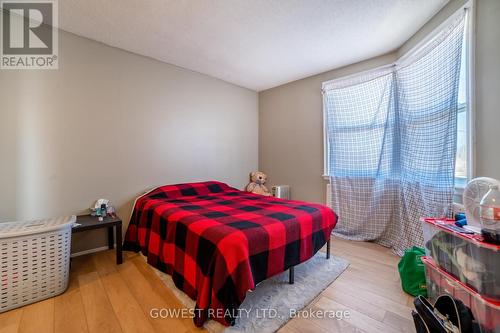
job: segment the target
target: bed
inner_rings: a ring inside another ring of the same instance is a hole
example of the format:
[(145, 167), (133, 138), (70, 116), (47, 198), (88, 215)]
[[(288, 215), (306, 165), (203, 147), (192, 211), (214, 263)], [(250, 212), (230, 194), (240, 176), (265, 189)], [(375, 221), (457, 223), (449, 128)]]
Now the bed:
[(241, 191), (219, 181), (204, 182), (161, 186), (149, 192), (136, 200), (130, 222), (125, 236), (124, 249), (143, 253), (150, 265), (172, 276), (175, 285), (195, 301), (194, 324), (201, 327), (207, 319), (213, 319), (227, 326), (234, 324), (238, 314), (238, 307), (243, 301), (247, 292), (254, 289), (258, 283), (309, 259), (328, 242), (337, 220), (336, 214), (329, 208), (322, 205), (268, 197)]

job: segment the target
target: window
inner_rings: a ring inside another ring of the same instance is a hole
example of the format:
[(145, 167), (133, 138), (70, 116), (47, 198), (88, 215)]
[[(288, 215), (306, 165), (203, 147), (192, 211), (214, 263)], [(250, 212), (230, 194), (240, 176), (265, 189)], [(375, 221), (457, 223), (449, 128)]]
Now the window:
[[(471, 21), (472, 1), (465, 6), (467, 12), (464, 25), (462, 41), (462, 48), (459, 78), (458, 96), (457, 135), (455, 170), (455, 187), (458, 195), (473, 175), (473, 155), (472, 148), (473, 124), (470, 82), (472, 81), (471, 50), (472, 35), (470, 31)], [(375, 105), (364, 92), (363, 95), (355, 89), (366, 89), (366, 87), (344, 87), (343, 95), (349, 93), (354, 96), (364, 96), (364, 100), (358, 99), (353, 107), (353, 115), (363, 109), (366, 114), (372, 112), (374, 116), (369, 119), (371, 128), (377, 127), (377, 119), (385, 115), (377, 109), (369, 109), (360, 103)], [(381, 93), (372, 97), (380, 102), (376, 107), (383, 109), (388, 107), (384, 103), (384, 92), (387, 87), (387, 80), (379, 79), (381, 73), (377, 73), (371, 81), (365, 85), (371, 85), (371, 92), (376, 90)], [(368, 160), (378, 162), (369, 154), (374, 154), (372, 146), (368, 146), (362, 142), (350, 140), (350, 149), (345, 151), (351, 155), (357, 152)], [(325, 178), (331, 175), (331, 149), (326, 127), (324, 127), (324, 174)], [(355, 170), (352, 165), (342, 169), (337, 168), (337, 173), (342, 174), (346, 169), (352, 174), (363, 175), (371, 170), (366, 163), (357, 163), (356, 167), (363, 170)], [(349, 123), (352, 132), (356, 126), (362, 131), (368, 126), (357, 119), (355, 123)], [(332, 116), (327, 113), (328, 105), (324, 105), (324, 125), (326, 126), (327, 118)], [(335, 119), (338, 125), (344, 119)], [(337, 161), (337, 167), (342, 167), (341, 161)], [(336, 130), (348, 130), (347, 126)], [(379, 172), (376, 164), (375, 172)], [(323, 101), (328, 103), (328, 97)], [(325, 82), (324, 87), (330, 83)], [(333, 115), (337, 118), (341, 115)], [(383, 121), (380, 126), (384, 127)], [(340, 137), (341, 132), (337, 132)], [(330, 136), (335, 135), (330, 132)], [(357, 145), (362, 147), (357, 149)], [(332, 82), (341, 80), (332, 80)], [(345, 108), (346, 104), (341, 106)], [(351, 120), (356, 118), (353, 116)]]
[(414, 245), (422, 246), (423, 238), (419, 220), (421, 216), (451, 216), (457, 176), (465, 180), (470, 173), (470, 113), (468, 74), (468, 43), (464, 44), (467, 28), (468, 8), (461, 8), (410, 51), (391, 64), (368, 71), (325, 82), (322, 87), (325, 136), (325, 174), (329, 176), (330, 183), (329, 192), (331, 205), (342, 218), (336, 233), (355, 240), (375, 240), (392, 246), (396, 253), (402, 254), (405, 249)]
[(459, 189), (464, 188), (472, 172), (468, 169), (472, 167), (469, 164), (471, 160), (470, 156), (472, 152), (470, 146), (471, 138), (470, 109), (470, 104), (467, 91), (470, 82), (469, 67), (469, 47), (470, 41), (468, 37), (468, 27), (470, 23), (465, 26), (464, 33), (464, 37), (461, 58), (461, 64), (459, 82), (458, 105), (457, 132), (457, 145), (455, 171), (455, 187)]

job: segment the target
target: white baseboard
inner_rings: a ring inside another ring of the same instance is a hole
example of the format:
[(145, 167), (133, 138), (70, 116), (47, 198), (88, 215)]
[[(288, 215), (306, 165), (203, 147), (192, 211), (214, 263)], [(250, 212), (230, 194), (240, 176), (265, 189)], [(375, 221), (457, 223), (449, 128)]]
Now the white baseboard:
[(97, 252), (102, 251), (108, 250), (108, 246), (104, 246), (96, 248), (95, 248), (82, 251), (73, 253), (70, 256), (71, 258), (80, 256)]

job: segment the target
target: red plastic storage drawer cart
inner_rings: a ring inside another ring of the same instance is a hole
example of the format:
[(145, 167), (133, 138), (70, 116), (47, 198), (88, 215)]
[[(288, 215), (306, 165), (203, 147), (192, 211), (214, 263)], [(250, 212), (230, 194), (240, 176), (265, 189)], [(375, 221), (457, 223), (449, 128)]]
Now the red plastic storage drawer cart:
[(438, 267), (430, 257), (421, 257), (425, 266), (428, 292), (428, 296), (434, 302), (440, 294), (448, 294), (461, 301), (470, 308), (475, 318), (480, 325), (481, 332), (494, 333), (500, 333), (500, 303), (487, 300), (475, 291), (464, 284), (456, 280), (455, 278)]
[(446, 219), (422, 218), (422, 222), (425, 244), (426, 255), (432, 257), (437, 266), (445, 271), (461, 282), (467, 285), (479, 293), (482, 297), (495, 302), (500, 302), (500, 246), (484, 242), (482, 236), (478, 234), (467, 234), (458, 232), (454, 224), (454, 220)]

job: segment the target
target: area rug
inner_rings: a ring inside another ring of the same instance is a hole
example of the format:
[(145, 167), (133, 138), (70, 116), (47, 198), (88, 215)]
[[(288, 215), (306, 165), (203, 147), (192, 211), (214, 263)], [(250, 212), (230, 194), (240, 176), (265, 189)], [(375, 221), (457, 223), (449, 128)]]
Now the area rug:
[[(290, 286), (288, 271), (282, 273), (258, 284), (254, 291), (248, 292), (246, 297), (241, 307), (240, 316), (233, 327), (226, 327), (213, 320), (207, 321), (204, 326), (210, 333), (253, 332), (271, 333), (276, 331), (290, 320), (290, 308), (299, 311), (309, 304), (312, 300), (332, 283), (349, 265), (347, 260), (332, 255), (327, 261), (324, 252), (318, 252), (313, 258), (295, 267), (295, 283)], [(176, 288), (170, 276), (157, 270), (153, 269), (166, 285), (187, 308), (193, 308), (195, 304), (186, 294)]]

